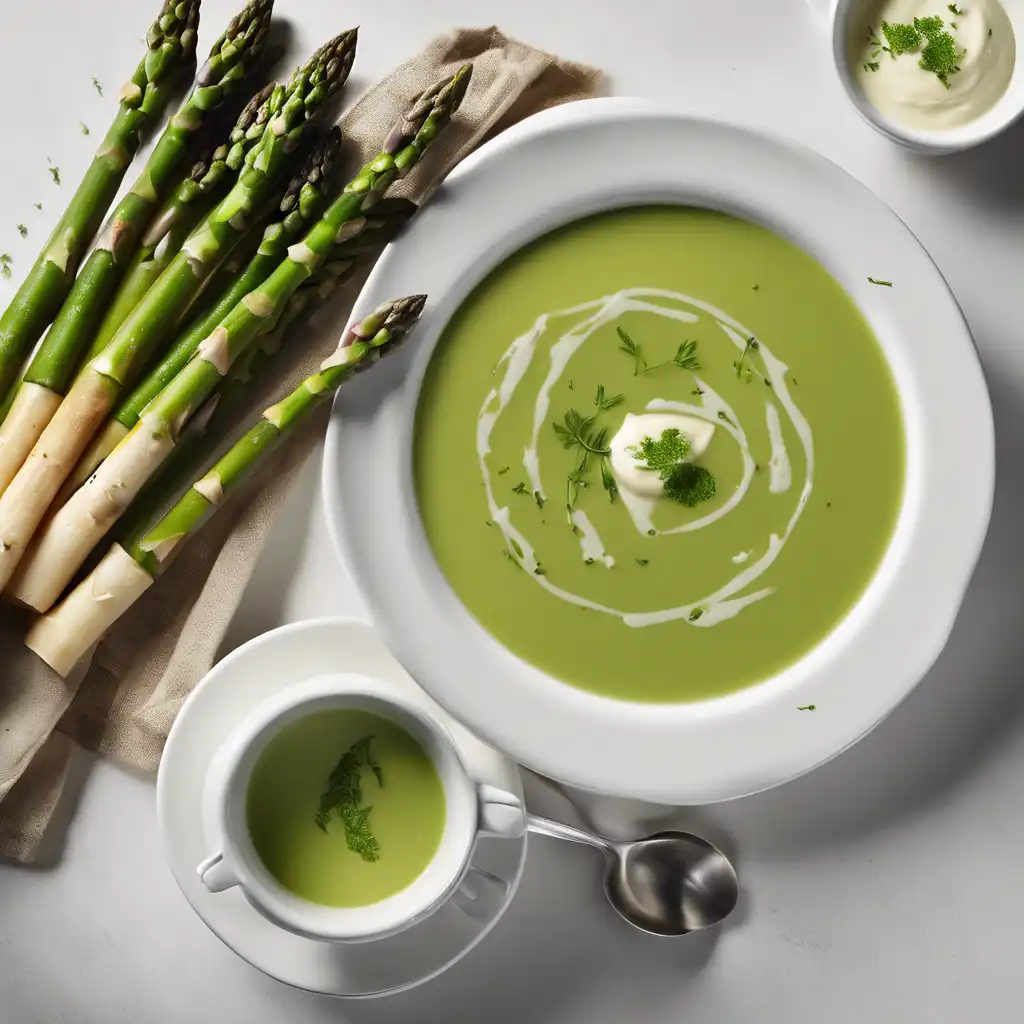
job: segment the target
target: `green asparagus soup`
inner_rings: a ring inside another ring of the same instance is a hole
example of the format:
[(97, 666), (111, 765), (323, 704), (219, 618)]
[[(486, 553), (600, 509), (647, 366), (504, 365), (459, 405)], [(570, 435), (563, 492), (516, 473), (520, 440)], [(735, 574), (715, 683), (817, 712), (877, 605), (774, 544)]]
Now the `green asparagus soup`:
[(256, 851), (269, 872), (290, 891), (314, 903), (336, 907), (354, 907), (376, 903), (408, 887), (431, 862), (439, 846), (447, 817), (442, 782), (430, 758), (407, 731), (379, 715), (356, 708), (316, 712), (287, 726), (273, 738), (256, 762), (247, 791), (247, 824)]
[(880, 346), (852, 300), (813, 258), (761, 226), (713, 211), (668, 206), (623, 209), (579, 221), (541, 238), (503, 263), (478, 286), (448, 324), (428, 367), (417, 410), (414, 463), (420, 512), (430, 544), (452, 587), (475, 618), (511, 651), (569, 684), (610, 697), (651, 702), (696, 701), (732, 692), (774, 675), (818, 644), (851, 609), (877, 570), (894, 530), (904, 488), (904, 435), (898, 395)]

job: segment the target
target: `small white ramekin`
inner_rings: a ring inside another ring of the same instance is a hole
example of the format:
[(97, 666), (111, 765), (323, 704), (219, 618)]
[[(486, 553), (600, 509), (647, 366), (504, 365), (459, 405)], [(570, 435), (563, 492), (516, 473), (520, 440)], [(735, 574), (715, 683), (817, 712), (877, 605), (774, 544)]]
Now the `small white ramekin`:
[(871, 0), (831, 0), (829, 12), (833, 60), (845, 93), (855, 108), (870, 125), (891, 140), (909, 149), (923, 154), (940, 155), (961, 151), (985, 142), (1004, 131), (1024, 114), (1024, 0), (1000, 0), (1014, 30), (1017, 50), (1014, 69), (1008, 88), (1000, 99), (989, 111), (970, 123), (950, 129), (933, 131), (913, 129), (899, 124), (879, 112), (859, 88), (851, 71), (848, 53), (850, 34), (864, 32), (863, 13)]

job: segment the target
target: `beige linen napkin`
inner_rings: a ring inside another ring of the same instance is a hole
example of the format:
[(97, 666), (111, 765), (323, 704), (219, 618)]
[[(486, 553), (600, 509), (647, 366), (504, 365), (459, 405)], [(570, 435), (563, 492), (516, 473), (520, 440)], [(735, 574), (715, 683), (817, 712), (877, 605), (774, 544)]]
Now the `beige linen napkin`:
[[(5, 608), (0, 631), (0, 855), (31, 861), (59, 799), (74, 742), (146, 771), (156, 771), (166, 735), (184, 699), (212, 665), (290, 483), (325, 430), (327, 410), (271, 459), (269, 464), (223, 508), (99, 646), (89, 666), (64, 682), (21, 644), (22, 627)], [(460, 160), (484, 140), (526, 116), (558, 104), (593, 96), (601, 75), (593, 68), (564, 61), (511, 39), (493, 28), (452, 31), (433, 40), (425, 50), (364, 95), (341, 120), (353, 170), (377, 152), (395, 118), (418, 93), (468, 60), (475, 64), (471, 86), (453, 123), (401, 187), (401, 194), (422, 202)], [(246, 417), (252, 419), (274, 396), (295, 386), (332, 350), (362, 281), (356, 279), (309, 325), (294, 331), (269, 380), (253, 390)]]

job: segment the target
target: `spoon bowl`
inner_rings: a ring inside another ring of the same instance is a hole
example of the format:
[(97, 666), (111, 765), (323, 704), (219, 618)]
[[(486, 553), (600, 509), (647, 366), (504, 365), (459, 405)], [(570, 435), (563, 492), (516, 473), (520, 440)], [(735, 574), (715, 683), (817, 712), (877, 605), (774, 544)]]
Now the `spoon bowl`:
[(616, 842), (554, 820), (530, 815), (527, 826), (532, 832), (595, 847), (605, 856), (604, 890), (610, 904), (625, 921), (642, 931), (659, 936), (680, 936), (718, 924), (730, 914), (737, 904), (739, 891), (737, 875), (728, 858), (707, 840), (684, 831), (665, 831), (633, 842)]
[(730, 862), (715, 846), (698, 836), (680, 831), (666, 831), (636, 842), (617, 844), (618, 856), (606, 856), (605, 892), (614, 909), (629, 923), (648, 933), (663, 936), (683, 935), (718, 924), (732, 912), (738, 902), (738, 879)]

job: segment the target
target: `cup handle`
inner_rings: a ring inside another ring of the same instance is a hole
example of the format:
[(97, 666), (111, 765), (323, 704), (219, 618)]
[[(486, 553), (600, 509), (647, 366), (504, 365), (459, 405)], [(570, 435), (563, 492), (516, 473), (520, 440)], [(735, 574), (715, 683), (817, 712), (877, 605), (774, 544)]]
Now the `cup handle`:
[(218, 853), (202, 861), (197, 870), (202, 882), (211, 893), (217, 893), (240, 884), (240, 880), (225, 860), (223, 853)]
[(479, 833), (483, 835), (510, 838), (517, 838), (522, 835), (526, 827), (525, 809), (521, 800), (518, 796), (489, 784), (479, 783), (477, 789), (479, 812)]
[(507, 897), (508, 883), (491, 873), (475, 867), (470, 866), (458, 888), (451, 897), (453, 904), (467, 916), (478, 922), (486, 922), (492, 920), (500, 911)]

